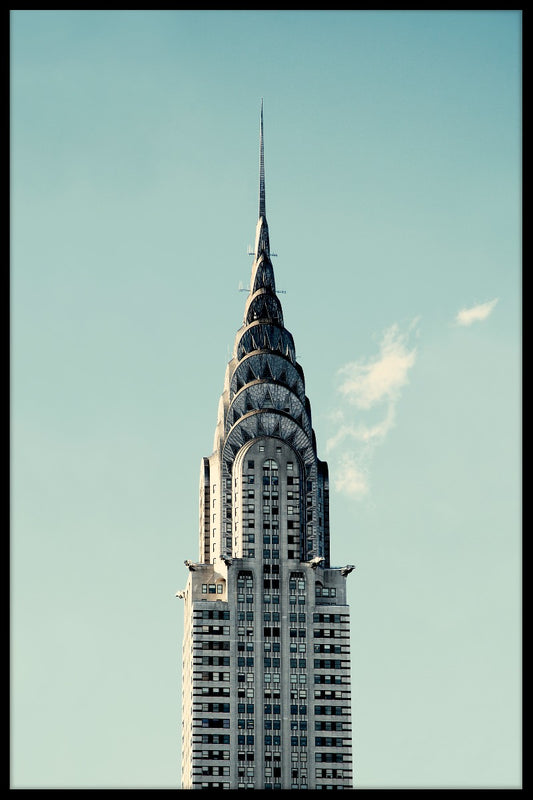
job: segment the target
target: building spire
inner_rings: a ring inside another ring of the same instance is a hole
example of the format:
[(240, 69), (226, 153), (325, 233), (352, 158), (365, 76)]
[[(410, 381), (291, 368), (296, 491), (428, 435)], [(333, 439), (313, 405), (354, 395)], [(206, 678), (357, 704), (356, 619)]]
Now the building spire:
[(261, 99), (260, 124), (260, 142), (259, 187), (259, 217), (256, 229), (255, 253), (256, 263), (263, 253), (270, 258), (270, 251), (268, 225), (266, 218), (265, 189), (264, 160), (263, 114), (263, 99)]
[(264, 164), (264, 151), (263, 128), (263, 99), (261, 99), (260, 124), (260, 174), (259, 197), (259, 218), (266, 217), (265, 198), (265, 187)]

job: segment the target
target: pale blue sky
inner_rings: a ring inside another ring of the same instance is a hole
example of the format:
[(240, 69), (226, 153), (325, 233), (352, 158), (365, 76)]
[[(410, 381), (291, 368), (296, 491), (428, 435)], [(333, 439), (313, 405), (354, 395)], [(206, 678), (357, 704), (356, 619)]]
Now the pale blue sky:
[(267, 212), (285, 319), (304, 369), (320, 457), (330, 462), (332, 561), (358, 565), (348, 580), (351, 603), (355, 774), (357, 787), (519, 787), (521, 780), (521, 12), (397, 12), (13, 11), (11, 15), (11, 404), (12, 449), (11, 518), (11, 786), (24, 787), (176, 787), (179, 774), (182, 604), (173, 596), (186, 582), (184, 559), (198, 557), (198, 482), (201, 457), (210, 454), (225, 366), (242, 318), (251, 262), (247, 254), (257, 218), (259, 106), (264, 97)]

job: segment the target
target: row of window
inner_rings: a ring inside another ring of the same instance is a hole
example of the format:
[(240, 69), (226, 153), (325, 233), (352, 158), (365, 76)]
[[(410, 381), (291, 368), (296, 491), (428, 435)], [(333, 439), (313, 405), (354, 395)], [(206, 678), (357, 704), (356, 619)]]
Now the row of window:
[(201, 770), (202, 775), (217, 775), (230, 776), (230, 767), (225, 765), (224, 766), (202, 765)]
[(340, 731), (345, 730), (344, 723), (339, 721), (332, 720), (327, 720), (323, 721), (315, 721), (315, 730)]
[(347, 615), (336, 614), (320, 613), (313, 613), (313, 622), (317, 622), (338, 623), (345, 621), (348, 619)]
[(215, 584), (202, 584), (202, 594), (223, 594), (224, 582), (219, 582)]
[[(313, 659), (314, 668), (323, 669), (348, 669), (350, 664), (349, 660), (333, 659)], [(197, 644), (199, 650), (230, 650), (230, 641), (213, 641), (205, 640)], [(265, 626), (264, 631), (264, 638), (280, 637), (280, 627)], [(229, 627), (202, 626), (208, 630), (203, 630), (204, 633), (214, 634), (218, 633), (229, 634)], [(326, 649), (327, 645), (318, 645), (314, 644), (314, 652), (332, 652), (339, 653), (343, 652), (338, 645), (330, 651)], [(280, 652), (280, 642), (267, 642), (264, 649), (268, 651)], [(238, 634), (244, 636), (245, 631), (251, 635), (255, 633), (253, 629), (238, 628)], [(299, 643), (296, 649), (300, 652), (306, 652), (306, 644)], [(205, 662), (203, 656), (201, 663), (230, 664), (225, 661), (213, 661)], [(253, 652), (254, 647), (253, 642), (246, 642), (246, 649)], [(244, 642), (238, 642), (238, 651), (245, 650)], [(294, 652), (296, 648), (296, 642), (290, 642), (290, 651)], [(304, 637), (304, 633), (297, 636), (293, 633), (292, 638)], [(291, 661), (289, 666), (293, 667), (297, 665)], [(289, 629), (294, 631), (303, 629)], [(303, 666), (300, 662), (298, 666)]]
[(231, 743), (230, 742), (230, 734), (201, 734), (201, 743), (227, 744)]
[(314, 668), (323, 669), (336, 669), (349, 668), (350, 662), (346, 660), (334, 659), (314, 659)]
[(346, 770), (333, 768), (315, 768), (315, 777), (319, 778), (340, 779), (344, 779)]
[(254, 743), (254, 735), (247, 735), (239, 734), (237, 738), (238, 740), (238, 745), (242, 745), (240, 746), (247, 745), (253, 745)]
[[(278, 475), (267, 476), (263, 475), (262, 480), (263, 486), (274, 485), (276, 486), (279, 485), (279, 479)], [(255, 485), (255, 476), (252, 474), (248, 474), (242, 476), (242, 484)]]
[(323, 715), (334, 715), (332, 716), (347, 715), (349, 712), (348, 707), (340, 706), (315, 706), (314, 708), (316, 716)]
[[(255, 488), (243, 491), (243, 503), (247, 500), (256, 500)], [(300, 495), (298, 490), (291, 490), (286, 491), (286, 496), (288, 500), (299, 500)], [(263, 490), (262, 495), (263, 498), (268, 498), (271, 494), (269, 490)], [(278, 490), (272, 490), (272, 496), (275, 500), (279, 498), (279, 494)], [(248, 511), (253, 511), (255, 507), (251, 504), (248, 504)], [(226, 496), (227, 502), (231, 502), (231, 493)], [(238, 493), (235, 491), (235, 502), (238, 502)], [(216, 500), (213, 500), (213, 507), (216, 507)], [(246, 509), (243, 505), (243, 510), (246, 511)]]
[[(197, 642), (195, 646), (197, 649), (210, 650), (230, 650), (230, 642), (226, 641), (208, 640), (203, 640), (205, 641)], [(228, 631), (229, 634), (229, 628)]]
[[(344, 730), (343, 723), (339, 721), (334, 721), (327, 720), (325, 721), (315, 721), (314, 727), (316, 731), (340, 731)], [(230, 734), (201, 734), (201, 741), (204, 743), (212, 743), (217, 744), (230, 743)], [(290, 726), (292, 731), (298, 729), (302, 730), (307, 730), (307, 721), (302, 720), (298, 723), (297, 721), (291, 721)], [(271, 713), (272, 705), (266, 704), (264, 707), (264, 713), (267, 714)], [(279, 713), (280, 705), (273, 704), (274, 714)], [(291, 706), (291, 712), (298, 713), (298, 706)], [(302, 706), (300, 708), (304, 709), (307, 714), (307, 706)]]
[[(315, 762), (338, 763), (342, 763), (345, 759), (345, 754), (339, 753), (322, 753), (318, 752), (320, 753), (315, 753)], [(350, 761), (351, 759), (349, 755), (347, 755), (345, 760)]]
[[(246, 594), (238, 589), (237, 602), (244, 603), (253, 603), (254, 599), (253, 594), (250, 593)], [(278, 599), (273, 601), (279, 603), (279, 596), (278, 594), (263, 593), (263, 600), (265, 603), (269, 603), (271, 597), (277, 597)], [(289, 604), (296, 604), (296, 598), (294, 594), (289, 596)], [(305, 595), (302, 595), (297, 598), (299, 604), (305, 604)], [(279, 586), (265, 586), (264, 588), (270, 589), (271, 588), (279, 590)]]
[(204, 656), (194, 661), (195, 665), (199, 664), (206, 665), (230, 666), (230, 656)]
[(348, 638), (348, 630), (334, 629), (328, 628), (326, 629), (314, 629), (314, 638)]
[(315, 653), (349, 653), (349, 645), (334, 644), (326, 643), (315, 643), (313, 649)]
[(343, 790), (349, 788), (341, 784), (335, 784), (331, 785), (323, 784), (317, 784), (316, 787), (317, 790)]
[[(199, 750), (193, 754), (196, 759), (201, 760), (230, 760), (230, 750)], [(345, 759), (349, 762), (351, 760), (350, 756), (342, 753), (328, 752), (317, 752), (315, 755), (315, 762), (320, 763), (342, 763)], [(265, 745), (272, 745), (281, 746), (281, 736), (277, 735), (265, 735), (264, 739)], [(304, 754), (300, 754), (300, 760), (304, 760)], [(238, 757), (245, 755), (245, 753), (238, 753)], [(246, 753), (247, 756), (253, 756), (253, 753)], [(273, 768), (275, 770), (281, 768)]]
[(210, 619), (230, 619), (230, 610), (208, 610), (204, 609), (200, 611), (196, 611), (194, 616), (195, 618)]
[(264, 742), (265, 746), (281, 746), (281, 736), (279, 735), (271, 735), (269, 734), (264, 736)]
[(195, 695), (201, 694), (203, 696), (219, 696), (230, 697), (230, 687), (219, 687), (205, 686), (199, 687), (200, 691), (195, 691)]
[(230, 728), (230, 718), (201, 718), (201, 727), (206, 728)]
[(281, 706), (278, 704), (265, 704), (264, 707), (264, 714), (278, 714), (278, 716), (281, 712)]
[(315, 586), (315, 597), (336, 597), (336, 587), (326, 587), (321, 585), (318, 582)]
[(210, 789), (214, 790), (219, 789), (230, 789), (230, 782), (204, 782), (199, 783), (193, 781), (193, 786), (200, 785), (201, 789), (205, 789), (209, 790)]
[(206, 633), (212, 635), (229, 635), (230, 631), (229, 626), (222, 626), (202, 625), (201, 627), (199, 626), (202, 633)]
[[(264, 519), (262, 524), (263, 532), (267, 533), (271, 530), (275, 530), (279, 537), (279, 529), (280, 527), (278, 519)], [(255, 528), (255, 520), (245, 520), (242, 527), (245, 528)], [(293, 528), (296, 526), (289, 521), (288, 526), (289, 528)], [(273, 516), (278, 516), (279, 509), (278, 511), (277, 509)], [(237, 523), (235, 523), (235, 532), (237, 529)], [(235, 544), (237, 544), (237, 537), (235, 537)], [(244, 541), (251, 541), (245, 538)], [(231, 546), (231, 541), (229, 543)]]
[[(268, 471), (278, 471), (278, 466), (277, 462), (273, 459), (267, 459), (262, 466), (263, 470)], [(247, 465), (248, 469), (255, 469), (255, 460), (249, 459)], [(293, 471), (293, 462), (286, 462), (286, 471)], [(260, 445), (260, 450), (264, 451), (264, 445)], [(277, 452), (281, 454), (281, 448), (277, 448)]]
[(245, 704), (243, 703), (238, 703), (238, 713), (244, 713), (253, 714), (254, 712), (254, 704), (252, 703)]
[(200, 671), (198, 674), (199, 676), (199, 680), (206, 681), (230, 681), (230, 672)]
[[(217, 635), (215, 634), (229, 635), (230, 631), (229, 626), (202, 625), (198, 626), (202, 633)], [(315, 638), (341, 638), (341, 631), (337, 630), (326, 631), (319, 629), (313, 632)], [(264, 636), (268, 637), (272, 636), (276, 637), (280, 636), (280, 627), (265, 626), (264, 629)], [(306, 634), (306, 629), (289, 628), (289, 632), (290, 638), (305, 638)], [(323, 660), (315, 659), (315, 667), (332, 664), (338, 665), (342, 664), (340, 660)], [(314, 652), (335, 652), (339, 653), (344, 652), (340, 649), (324, 649), (327, 647), (314, 644)], [(202, 641), (202, 649), (229, 649), (229, 647), (220, 648), (214, 645), (223, 643), (215, 642), (217, 643)], [(253, 628), (238, 627), (237, 631), (239, 635), (245, 635), (245, 629), (247, 634), (253, 635), (254, 631)], [(264, 616), (265, 621), (270, 621), (270, 617), (266, 616), (271, 612), (266, 612)], [(272, 621), (279, 621), (279, 613), (277, 618), (272, 614)], [(253, 621), (253, 616), (246, 615), (246, 620)]]
[[(272, 474), (271, 476), (263, 475), (262, 481), (263, 485), (279, 485), (279, 478), (277, 474)], [(242, 484), (255, 485), (255, 475), (252, 473), (242, 475)], [(299, 481), (298, 477), (289, 475), (287, 478), (287, 485), (298, 485)], [(235, 486), (238, 486), (238, 479), (235, 477)], [(287, 464), (289, 473), (291, 470)], [(228, 488), (231, 486), (228, 482)]]
[(325, 747), (346, 747), (351, 745), (350, 739), (348, 740), (336, 737), (322, 737), (318, 736), (320, 737), (315, 737), (315, 745)]
[[(268, 533), (263, 533), (263, 544), (270, 545), (279, 545), (279, 533), (272, 534)], [(255, 533), (248, 533), (243, 533), (243, 541), (248, 544), (255, 544)], [(288, 536), (287, 540), (289, 544), (294, 544), (298, 543), (294, 536)], [(256, 527), (252, 522), (248, 524), (249, 529), (250, 528)]]
[[(290, 668), (306, 668), (307, 662), (306, 658), (295, 659), (297, 658), (290, 658), (290, 663), (289, 661)], [(264, 657), (264, 666), (269, 667), (280, 668), (280, 658), (276, 658)]]
[(347, 677), (345, 676), (336, 674), (332, 675), (320, 674), (315, 674), (314, 679), (314, 684), (343, 684), (344, 682), (343, 678)]
[[(273, 514), (279, 514), (279, 509), (276, 502), (279, 500), (278, 493), (263, 492), (263, 498), (264, 504), (262, 508), (263, 513), (270, 513), (271, 507)], [(256, 509), (255, 504), (248, 503), (242, 510), (243, 514), (255, 514)], [(299, 507), (292, 505), (287, 505), (287, 515), (294, 515), (299, 513)], [(266, 501), (272, 501), (272, 506), (270, 504), (266, 504)]]
[(193, 753), (193, 758), (201, 760), (230, 760), (230, 750), (220, 750), (198, 750)]
[(279, 589), (279, 578), (277, 579), (264, 578), (263, 581), (263, 588), (266, 589)]

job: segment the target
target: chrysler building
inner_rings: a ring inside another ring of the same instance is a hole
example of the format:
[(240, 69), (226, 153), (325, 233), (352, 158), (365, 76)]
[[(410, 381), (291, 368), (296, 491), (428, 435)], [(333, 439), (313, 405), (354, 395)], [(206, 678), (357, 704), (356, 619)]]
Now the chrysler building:
[(354, 566), (330, 566), (329, 488), (327, 463), (319, 459), (302, 368), (297, 360), (293, 338), (285, 326), (272, 265), (265, 199), (263, 108), (260, 104), (259, 210), (250, 287), (219, 404), (212, 454), (201, 461), (198, 561), (187, 559), (188, 577), (186, 588), (176, 594), (184, 600), (181, 789), (349, 789), (353, 788), (349, 609), (346, 596), (346, 580)]

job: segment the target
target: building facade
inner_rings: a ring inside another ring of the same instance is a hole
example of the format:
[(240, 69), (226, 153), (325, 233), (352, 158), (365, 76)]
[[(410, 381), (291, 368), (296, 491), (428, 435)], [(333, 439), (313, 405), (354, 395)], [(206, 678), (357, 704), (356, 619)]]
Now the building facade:
[(346, 578), (354, 566), (331, 567), (330, 553), (328, 464), (318, 458), (303, 370), (297, 361), (293, 338), (285, 326), (275, 283), (265, 206), (263, 108), (261, 104), (260, 130), (259, 211), (250, 288), (242, 327), (238, 330), (220, 401), (212, 455), (202, 460), (200, 480), (200, 549), (198, 562), (186, 561), (189, 572), (186, 588), (176, 594), (185, 601), (182, 701), (182, 789), (352, 789), (352, 753), (349, 612), (346, 597)]

